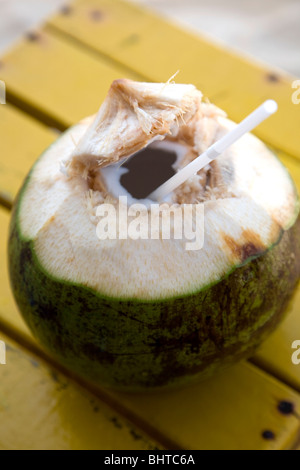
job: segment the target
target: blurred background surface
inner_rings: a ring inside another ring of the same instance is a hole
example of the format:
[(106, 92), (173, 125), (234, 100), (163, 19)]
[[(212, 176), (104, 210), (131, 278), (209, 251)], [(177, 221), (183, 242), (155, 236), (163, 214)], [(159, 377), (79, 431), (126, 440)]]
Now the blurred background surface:
[[(165, 15), (197, 31), (207, 34), (231, 47), (284, 70), (300, 78), (300, 0), (174, 0), (133, 0), (134, 2), (148, 6)], [(67, 4), (66, 0), (0, 0), (0, 54), (4, 51), (27, 30), (33, 28), (61, 6)]]

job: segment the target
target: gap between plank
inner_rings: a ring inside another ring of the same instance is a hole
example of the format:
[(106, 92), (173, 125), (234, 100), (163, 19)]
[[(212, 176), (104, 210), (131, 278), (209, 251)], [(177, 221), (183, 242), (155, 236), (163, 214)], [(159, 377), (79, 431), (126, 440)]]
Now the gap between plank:
[(61, 132), (65, 131), (69, 127), (68, 124), (63, 122), (48, 114), (41, 109), (36, 107), (29, 102), (24, 100), (11, 92), (9, 86), (9, 82), (7, 85), (7, 90), (6, 97), (7, 103), (11, 105), (48, 127)]
[(77, 38), (70, 33), (67, 33), (61, 30), (57, 27), (51, 24), (46, 23), (43, 27), (43, 31), (53, 35), (62, 39), (63, 40), (75, 45), (79, 48), (91, 55), (99, 59), (100, 58), (109, 65), (116, 66), (120, 68), (124, 69), (124, 72), (128, 72), (131, 76), (134, 75), (136, 81), (151, 81), (151, 78), (142, 74), (136, 70), (128, 66), (122, 62), (118, 60), (113, 58), (109, 55), (104, 52), (84, 43), (78, 38)]
[(13, 206), (13, 201), (6, 197), (0, 193), (0, 208), (4, 208), (6, 210), (11, 211)]

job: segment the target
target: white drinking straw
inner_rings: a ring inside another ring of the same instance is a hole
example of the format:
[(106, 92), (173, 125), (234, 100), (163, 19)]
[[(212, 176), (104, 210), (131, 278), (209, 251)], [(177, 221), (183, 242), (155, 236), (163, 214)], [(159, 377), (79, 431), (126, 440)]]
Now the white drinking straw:
[(149, 195), (149, 199), (156, 201), (161, 201), (173, 191), (191, 177), (199, 172), (203, 168), (209, 164), (245, 134), (251, 131), (261, 123), (277, 111), (278, 107), (277, 103), (272, 100), (268, 100), (258, 108), (245, 119), (234, 129), (222, 138), (201, 155), (181, 170)]

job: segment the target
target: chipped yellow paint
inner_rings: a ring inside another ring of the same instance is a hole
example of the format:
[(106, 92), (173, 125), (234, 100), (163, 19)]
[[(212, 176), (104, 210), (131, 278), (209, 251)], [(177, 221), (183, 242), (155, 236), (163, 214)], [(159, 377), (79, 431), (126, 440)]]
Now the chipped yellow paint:
[[(117, 395), (127, 407), (141, 419), (171, 439), (185, 449), (222, 450), (253, 450), (290, 449), (298, 439), (300, 422), (298, 412), (300, 404), (299, 395), (281, 383), (252, 366), (243, 362), (214, 378), (199, 385), (183, 390), (150, 395)], [(278, 410), (278, 406), (281, 401), (291, 402), (295, 407), (295, 414), (287, 416), (282, 415)], [(276, 436), (274, 440), (265, 440), (261, 435), (266, 431), (271, 431)]]
[(103, 403), (95, 396), (71, 381), (10, 341), (0, 333), (0, 339), (6, 343), (7, 350), (6, 357), (6, 365), (0, 365), (0, 449), (5, 450), (144, 450), (155, 449), (158, 445), (152, 441), (142, 432), (134, 426), (130, 424), (109, 407)]
[(23, 40), (5, 56), (1, 60), (1, 79), (6, 82), (9, 100), (27, 110), (51, 125), (63, 130), (88, 115), (95, 113), (104, 99), (112, 81), (123, 76), (130, 78), (137, 78), (136, 74), (127, 72), (125, 68), (116, 64), (112, 64), (110, 60), (101, 60), (86, 49), (78, 47), (71, 41), (63, 40), (56, 36), (45, 32), (37, 32), (34, 40), (29, 38)]
[(7, 104), (0, 106), (0, 145), (1, 149), (0, 156), (0, 199), (4, 201), (8, 204), (11, 204), (25, 177), (32, 165), (39, 156), (53, 141), (56, 137), (55, 133), (31, 118), (30, 116), (26, 115)]
[(98, 52), (106, 55), (150, 80), (157, 81), (166, 81), (179, 69), (181, 74), (176, 78), (178, 82), (190, 82), (194, 84), (215, 103), (225, 109), (233, 120), (239, 121), (265, 99), (272, 98), (278, 100), (279, 108), (277, 115), (260, 126), (256, 131), (257, 135), (270, 144), (300, 159), (299, 133), (300, 121), (300, 106), (292, 104), (292, 86), (293, 78), (229, 51), (202, 36), (185, 31), (142, 8), (121, 0), (78, 0), (73, 3), (68, 15), (60, 13), (48, 23), (54, 29), (62, 32)]

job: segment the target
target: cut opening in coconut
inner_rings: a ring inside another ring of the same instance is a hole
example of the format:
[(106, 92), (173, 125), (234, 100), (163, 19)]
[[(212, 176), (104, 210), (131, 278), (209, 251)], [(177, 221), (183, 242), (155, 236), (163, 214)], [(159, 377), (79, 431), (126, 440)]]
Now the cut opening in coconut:
[(176, 173), (174, 166), (177, 160), (177, 153), (171, 150), (158, 147), (152, 147), (150, 146), (129, 158), (123, 165), (128, 171), (121, 176), (120, 183), (135, 199), (145, 199), (155, 189), (171, 177)]
[(127, 196), (129, 200), (133, 201), (148, 200), (150, 194), (159, 186), (174, 175), (178, 171), (187, 152), (186, 146), (172, 141), (164, 140), (165, 141), (155, 142), (140, 151), (135, 153), (124, 161), (104, 168), (101, 171), (103, 181), (109, 193), (117, 198), (120, 196)]

